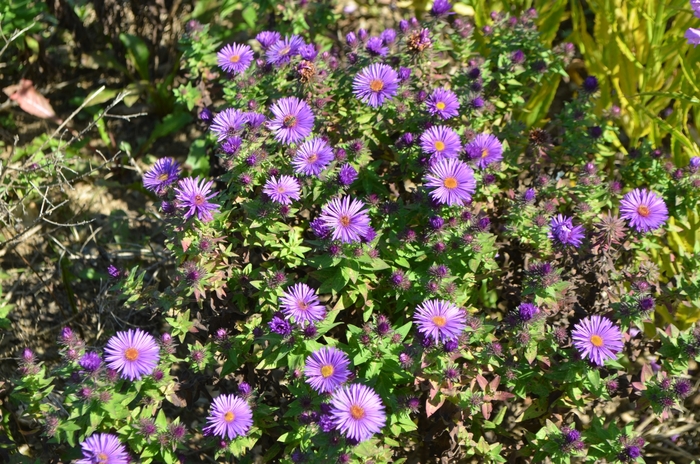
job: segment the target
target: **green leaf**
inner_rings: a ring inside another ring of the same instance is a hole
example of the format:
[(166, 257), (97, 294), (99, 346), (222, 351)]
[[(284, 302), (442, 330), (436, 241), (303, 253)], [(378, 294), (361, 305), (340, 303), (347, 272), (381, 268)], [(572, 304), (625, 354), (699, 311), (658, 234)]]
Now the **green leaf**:
[(130, 34), (121, 33), (119, 36), (120, 40), (127, 50), (127, 54), (137, 71), (142, 80), (148, 81), (150, 80), (149, 71), (149, 58), (150, 54), (147, 44), (140, 38)]
[(208, 176), (210, 170), (209, 157), (206, 151), (206, 141), (203, 139), (197, 139), (191, 144), (189, 153), (186, 162), (186, 164), (192, 167), (192, 176)]

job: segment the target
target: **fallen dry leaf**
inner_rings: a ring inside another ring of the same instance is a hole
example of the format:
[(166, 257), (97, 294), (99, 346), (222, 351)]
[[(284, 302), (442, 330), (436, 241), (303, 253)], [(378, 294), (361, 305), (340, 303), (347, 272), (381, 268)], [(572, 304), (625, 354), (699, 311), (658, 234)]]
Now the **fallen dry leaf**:
[(56, 115), (51, 105), (48, 100), (36, 90), (31, 80), (21, 79), (19, 84), (13, 85), (3, 88), (3, 92), (12, 100), (17, 102), (21, 109), (34, 116), (44, 119), (56, 119)]

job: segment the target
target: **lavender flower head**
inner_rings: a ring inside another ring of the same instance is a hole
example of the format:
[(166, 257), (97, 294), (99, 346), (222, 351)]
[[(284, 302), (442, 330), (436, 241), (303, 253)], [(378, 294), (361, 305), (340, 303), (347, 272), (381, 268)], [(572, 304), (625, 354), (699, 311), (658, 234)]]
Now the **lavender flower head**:
[(145, 173), (143, 177), (143, 184), (145, 188), (154, 192), (160, 195), (164, 194), (167, 187), (178, 180), (180, 169), (180, 165), (172, 158), (167, 157), (165, 158), (158, 159), (152, 169)]
[(432, 7), (430, 11), (431, 16), (438, 17), (448, 14), (452, 7), (448, 0), (435, 0)]
[(324, 319), (326, 313), (325, 306), (321, 304), (314, 290), (304, 283), (298, 283), (286, 290), (280, 298), (280, 302), (281, 310), (287, 318), (294, 318), (294, 321), (299, 324), (306, 322), (320, 321)]
[(571, 245), (577, 248), (580, 246), (585, 235), (583, 226), (573, 226), (572, 218), (567, 217), (560, 214), (550, 220), (550, 230), (548, 234), (549, 238), (562, 245)]
[(353, 83), (353, 92), (357, 98), (374, 108), (382, 106), (385, 100), (391, 100), (397, 93), (399, 79), (396, 71), (386, 64), (375, 63), (364, 68), (355, 76)]
[(196, 214), (197, 218), (203, 222), (208, 222), (213, 219), (212, 212), (218, 212), (219, 205), (207, 201), (217, 195), (217, 192), (211, 192), (213, 181), (207, 181), (198, 177), (194, 178), (188, 177), (180, 181), (175, 189), (177, 205), (180, 208), (185, 209), (184, 218), (188, 219)]
[(606, 359), (616, 359), (617, 355), (623, 349), (622, 335), (619, 328), (612, 323), (609, 319), (596, 315), (586, 318), (580, 321), (576, 324), (572, 333), (573, 344), (583, 358), (587, 358), (596, 365), (603, 366)]
[(130, 329), (127, 331), (117, 332), (108, 342), (105, 348), (105, 360), (109, 368), (113, 369), (120, 373), (122, 377), (131, 380), (139, 380), (145, 375), (150, 375), (156, 367), (160, 358), (159, 351), (159, 347), (154, 337), (140, 329)]
[(266, 58), (268, 63), (279, 67), (290, 62), (292, 57), (299, 54), (299, 50), (304, 44), (303, 39), (296, 35), (284, 38), (279, 40), (269, 47), (266, 52)]
[(326, 141), (320, 138), (316, 138), (306, 141), (300, 146), (296, 154), (292, 160), (292, 164), (296, 173), (317, 176), (333, 161), (334, 157), (333, 151)]
[(432, 126), (423, 133), (420, 138), (420, 144), (423, 152), (430, 155), (434, 160), (441, 160), (445, 158), (456, 158), (461, 148), (461, 142), (459, 137), (451, 128), (444, 126)]
[(380, 433), (386, 422), (386, 415), (384, 406), (380, 397), (372, 388), (359, 384), (352, 384), (336, 391), (331, 400), (331, 409), (330, 413), (334, 426), (347, 437), (358, 442), (364, 441), (372, 437), (376, 433)]
[(278, 178), (273, 176), (267, 181), (263, 189), (263, 193), (270, 197), (271, 201), (285, 205), (291, 204), (293, 200), (299, 200), (300, 198), (301, 189), (299, 183), (294, 177), (283, 175)]
[(332, 230), (332, 239), (341, 241), (347, 243), (358, 242), (367, 234), (370, 222), (369, 216), (367, 212), (364, 208), (365, 204), (362, 201), (346, 196), (342, 198), (335, 198), (322, 208), (322, 213), (320, 217), (324, 224)]
[(128, 464), (130, 459), (125, 446), (119, 441), (118, 437), (112, 434), (102, 433), (93, 433), (82, 442), (81, 445), (83, 455), (83, 459), (77, 460), (75, 464), (101, 464), (105, 463), (114, 464)]
[(522, 322), (527, 322), (531, 320), (540, 312), (539, 308), (535, 305), (531, 303), (521, 303), (518, 307), (518, 316)]
[(95, 352), (86, 352), (80, 359), (78, 362), (80, 366), (88, 372), (93, 372), (97, 371), (100, 367), (102, 362), (101, 358), (99, 354)]
[(465, 163), (456, 159), (445, 159), (434, 164), (425, 178), (425, 187), (432, 189), (430, 195), (436, 202), (450, 206), (457, 205), (461, 205), (471, 200), (472, 196), (476, 190), (476, 182), (472, 169)]
[(372, 56), (386, 56), (389, 50), (385, 45), (383, 40), (379, 37), (371, 37), (366, 44), (366, 49), (368, 53)]
[(243, 436), (248, 433), (253, 423), (252, 410), (246, 401), (234, 395), (227, 394), (223, 394), (215, 398), (211, 406), (209, 415), (207, 418), (208, 425), (202, 429), (205, 432), (223, 438), (234, 439), (239, 436)]
[(245, 127), (247, 120), (245, 113), (239, 110), (231, 108), (228, 108), (216, 115), (210, 128), (217, 136), (217, 141), (221, 142), (230, 137), (234, 136)]
[(251, 48), (247, 45), (244, 45), (235, 43), (224, 46), (217, 54), (218, 65), (222, 70), (236, 74), (243, 73), (250, 65), (253, 59), (253, 53)]
[(463, 311), (451, 302), (437, 299), (433, 299), (424, 302), (416, 308), (413, 318), (420, 333), (430, 338), (437, 343), (459, 337), (466, 327), (466, 317)]
[(441, 88), (438, 88), (433, 91), (431, 95), (427, 98), (425, 102), (428, 112), (432, 115), (436, 115), (445, 120), (459, 115), (459, 110), (460, 104), (455, 93), (449, 90)]
[(270, 108), (275, 117), (268, 122), (268, 128), (274, 132), (276, 140), (287, 145), (301, 141), (310, 135), (313, 129), (315, 119), (313, 114), (306, 102), (295, 97), (287, 97), (279, 100)]
[(635, 228), (639, 232), (645, 233), (661, 227), (665, 223), (668, 218), (668, 210), (662, 198), (651, 192), (645, 189), (635, 189), (624, 196), (620, 204), (620, 217), (629, 221), (630, 226)]
[(482, 133), (477, 135), (465, 148), (467, 154), (471, 159), (475, 159), (477, 167), (484, 169), (489, 165), (501, 161), (502, 159), (503, 148), (501, 143), (496, 137), (491, 134), (486, 134)]
[(331, 392), (348, 380), (350, 373), (348, 367), (350, 363), (348, 356), (344, 352), (333, 347), (323, 347), (310, 355), (306, 360), (305, 374), (307, 383), (316, 391), (320, 393), (326, 393)]
[(357, 171), (352, 165), (348, 164), (344, 164), (340, 169), (338, 176), (338, 180), (339, 184), (346, 187), (350, 185), (357, 179), (358, 175)]
[(263, 31), (257, 34), (256, 39), (261, 45), (264, 50), (266, 50), (281, 39), (280, 33), (273, 31)]

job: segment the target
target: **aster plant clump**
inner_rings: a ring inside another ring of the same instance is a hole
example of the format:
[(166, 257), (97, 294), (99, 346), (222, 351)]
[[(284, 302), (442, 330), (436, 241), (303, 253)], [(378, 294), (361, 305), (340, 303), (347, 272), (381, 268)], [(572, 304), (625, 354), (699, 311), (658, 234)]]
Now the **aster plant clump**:
[[(184, 38), (191, 90), (188, 103), (197, 107), (204, 135), (194, 144), (186, 166), (160, 159), (142, 179), (156, 202), (151, 214), (162, 222), (166, 246), (177, 266), (165, 289), (151, 285), (140, 268), (114, 274), (113, 298), (129, 308), (162, 317), (168, 331), (159, 336), (140, 330), (119, 331), (101, 347), (86, 346), (72, 332), (61, 339), (64, 363), (57, 372), (72, 380), (65, 389), (69, 415), (35, 400), (33, 410), (57, 442), (74, 447), (96, 433), (110, 434), (110, 452), (126, 451), (146, 462), (181, 454), (194, 461), (199, 452), (223, 461), (312, 462), (320, 455), (328, 462), (402, 462), (415, 453), (428, 459), (449, 454), (454, 461), (496, 462), (523, 459), (535, 462), (642, 460), (645, 442), (632, 425), (596, 409), (615, 404), (623, 388), (630, 389), (629, 400), (659, 421), (670, 421), (691, 393), (686, 377), (690, 363), (700, 360), (700, 331), (688, 329), (692, 311), (675, 320), (667, 308), (697, 305), (700, 293), (692, 278), (673, 281), (678, 259), (659, 251), (693, 227), (688, 212), (697, 207), (700, 159), (692, 157), (679, 168), (646, 141), (627, 147), (610, 112), (596, 112), (599, 85), (595, 76), (587, 76), (553, 115), (541, 88), (559, 80), (576, 51), (567, 43), (546, 47), (536, 29), (537, 11), (527, 10), (517, 17), (495, 12), (480, 30), (441, 0), (434, 3), (421, 21), (410, 16), (381, 30), (342, 30), (342, 40), (313, 38), (298, 28), (261, 31), (249, 40), (218, 45)], [(48, 373), (32, 352), (22, 359), (21, 391), (47, 392)], [(175, 419), (185, 397), (202, 416), (186, 422)], [(83, 430), (97, 414), (103, 419)]]

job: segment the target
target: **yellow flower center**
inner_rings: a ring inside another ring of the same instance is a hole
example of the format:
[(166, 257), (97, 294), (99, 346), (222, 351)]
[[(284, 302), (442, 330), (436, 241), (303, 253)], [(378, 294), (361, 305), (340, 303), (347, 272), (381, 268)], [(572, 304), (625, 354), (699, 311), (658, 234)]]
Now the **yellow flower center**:
[(603, 346), (603, 342), (602, 338), (598, 335), (593, 335), (590, 337), (590, 341), (595, 347), (599, 347)]
[(482, 150), (481, 158), (484, 158), (488, 156), (488, 154), (489, 154), (487, 149), (486, 148)]
[(290, 54), (291, 48), (288, 46), (280, 50), (279, 54), (282, 55), (287, 55), (289, 52)]
[(322, 377), (327, 378), (334, 374), (334, 368), (332, 365), (328, 364), (321, 367), (321, 373)]
[(281, 193), (285, 193), (286, 190), (284, 186), (278, 186), (277, 191), (277, 192), (281, 194)]
[(381, 79), (376, 79), (371, 81), (369, 86), (372, 91), (377, 92), (381, 91), (384, 87), (384, 83)]
[(444, 110), (446, 106), (446, 104), (445, 103), (441, 101), (436, 104), (436, 108), (439, 110)]
[(98, 464), (108, 464), (109, 457), (104, 453), (98, 453), (96, 457), (98, 461)]
[(443, 182), (444, 187), (445, 187), (449, 189), (453, 189), (457, 187), (458, 183), (457, 179), (453, 177), (447, 177)]
[(309, 163), (313, 163), (317, 161), (318, 160), (318, 156), (315, 152), (308, 157), (308, 161)]
[(308, 309), (308, 304), (304, 301), (302, 300), (298, 300), (297, 303), (298, 309), (305, 311)]
[(232, 55), (230, 58), (230, 62), (232, 63), (236, 63), (240, 61), (240, 56), (238, 55)]
[(365, 409), (358, 405), (352, 405), (350, 409), (350, 415), (351, 415), (353, 419), (358, 420), (362, 419), (365, 415)]
[(233, 412), (229, 411), (225, 413), (224, 418), (225, 421), (230, 423), (231, 422), (235, 419), (235, 415)]
[(136, 348), (132, 347), (130, 347), (125, 351), (124, 356), (127, 361), (131, 361), (132, 362), (137, 360), (139, 356), (139, 352)]
[(345, 215), (340, 217), (339, 221), (342, 227), (347, 227), (349, 226), (351, 222), (351, 218), (349, 216)]
[(445, 143), (441, 141), (436, 141), (434, 144), (435, 149), (438, 151), (443, 151), (445, 148)]
[(647, 217), (650, 215), (650, 210), (647, 206), (643, 205), (640, 205), (637, 210), (638, 214), (641, 216), (646, 218)]
[(163, 181), (167, 180), (169, 176), (168, 175), (167, 173), (162, 173), (156, 178), (160, 181)]
[(203, 196), (199, 194), (198, 194), (194, 196), (194, 204), (198, 206), (203, 204), (205, 200)]
[(441, 328), (445, 326), (447, 321), (445, 320), (447, 319), (443, 316), (434, 316), (432, 319), (433, 323), (438, 327)]

